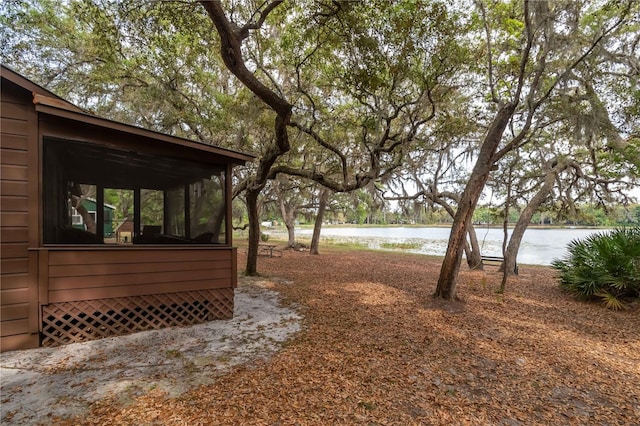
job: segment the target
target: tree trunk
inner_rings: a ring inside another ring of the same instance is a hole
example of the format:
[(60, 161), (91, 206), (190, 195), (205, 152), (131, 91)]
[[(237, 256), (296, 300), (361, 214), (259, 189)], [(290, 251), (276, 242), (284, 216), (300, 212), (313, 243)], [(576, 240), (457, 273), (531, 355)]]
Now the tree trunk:
[(505, 213), (506, 217), (503, 223), (503, 237), (502, 250), (503, 258), (503, 262), (501, 266), (502, 276), (501, 283), (500, 287), (498, 291), (499, 294), (504, 294), (506, 287), (508, 276), (512, 274), (509, 272), (509, 268), (506, 268), (506, 247), (508, 235), (508, 206)]
[(247, 189), (245, 194), (249, 221), (249, 230), (248, 245), (246, 269), (245, 274), (248, 275), (257, 275), (257, 263), (258, 247), (260, 240), (260, 226), (258, 210), (258, 197), (260, 193), (260, 189)]
[(247, 68), (242, 53), (242, 43), (249, 35), (250, 30), (255, 30), (261, 27), (267, 17), (277, 6), (281, 4), (283, 0), (275, 0), (265, 7), (260, 14), (257, 22), (252, 21), (241, 27), (229, 20), (226, 15), (221, 1), (200, 1), (215, 26), (220, 38), (220, 54), (227, 68), (253, 93), (272, 109), (276, 114), (274, 126), (274, 142), (264, 146), (262, 155), (257, 166), (255, 176), (247, 185), (246, 192), (247, 206), (249, 214), (249, 240), (246, 275), (257, 275), (257, 252), (260, 239), (260, 230), (257, 200), (260, 193), (267, 181), (269, 173), (276, 160), (290, 149), (287, 127), (291, 119), (292, 105), (283, 97), (263, 84), (252, 71)]
[(540, 189), (522, 211), (513, 230), (507, 247), (504, 254), (504, 261), (503, 266), (508, 274), (514, 274), (515, 267), (517, 263), (517, 256), (523, 236), (535, 212), (551, 193), (555, 180), (556, 173), (566, 168), (566, 165), (561, 165), (547, 172), (544, 183)]
[[(226, 206), (223, 202), (217, 209), (214, 209), (214, 212), (208, 222), (208, 227), (213, 233), (211, 240), (211, 242), (219, 242), (223, 222), (225, 219), (226, 210)], [(227, 235), (225, 240), (229, 241), (229, 236)], [(231, 218), (228, 219), (231, 220)]]
[(80, 216), (81, 216), (86, 227), (86, 231), (97, 235), (96, 224), (94, 220), (86, 209), (82, 204), (84, 197), (80, 197), (73, 195), (71, 199), (72, 199), (72, 204)]
[(493, 162), (493, 158), (507, 124), (515, 111), (516, 103), (509, 103), (502, 107), (491, 124), (483, 141), (477, 161), (460, 200), (452, 226), (448, 245), (434, 296), (450, 300), (456, 298), (457, 277), (460, 267), (468, 226), (471, 222), (473, 213), (489, 176)]
[[(504, 216), (503, 223), (503, 235), (502, 250), (503, 260), (506, 256), (506, 252), (508, 235), (508, 227), (510, 208), (511, 200), (512, 180), (514, 163), (511, 163), (509, 170), (509, 179), (507, 185), (507, 194), (505, 202)], [(506, 287), (509, 274), (509, 269), (505, 268), (505, 264), (504, 260), (501, 266), (503, 274), (500, 287), (498, 291), (499, 294), (504, 294)]]
[(471, 224), (469, 224), (468, 229), (468, 233), (469, 239), (468, 244), (465, 245), (465, 251), (467, 262), (468, 268), (478, 270), (483, 270), (483, 266), (481, 258), (480, 248), (474, 226)]
[(278, 190), (279, 203), (280, 211), (288, 233), (288, 247), (295, 247), (295, 208), (287, 208), (283, 195)]
[[(470, 269), (476, 269), (483, 270), (483, 265), (481, 259), (481, 255), (476, 232), (475, 231), (475, 227), (471, 224), (469, 224), (467, 232), (470, 240), (464, 242), (464, 251), (466, 255), (467, 263)], [(453, 218), (455, 218), (455, 212), (452, 207), (441, 198), (432, 193), (428, 198), (435, 203), (443, 207), (448, 214)], [(450, 198), (455, 200), (458, 198), (449, 193), (445, 194)]]
[(295, 245), (295, 236), (294, 221), (292, 220), (285, 220), (285, 224), (288, 232), (288, 247), (294, 247)]
[(318, 213), (316, 217), (312, 239), (311, 241), (310, 254), (319, 254), (319, 246), (320, 234), (322, 226), (323, 219), (326, 208), (327, 203), (330, 193), (329, 189), (323, 187), (320, 191)]

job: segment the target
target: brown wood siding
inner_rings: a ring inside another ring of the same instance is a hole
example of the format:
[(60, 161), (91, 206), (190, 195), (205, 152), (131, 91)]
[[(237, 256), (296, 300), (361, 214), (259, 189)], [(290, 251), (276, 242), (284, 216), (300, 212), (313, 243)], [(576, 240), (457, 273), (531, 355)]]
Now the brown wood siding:
[(19, 258), (24, 257), (24, 253), (27, 249), (27, 244), (22, 242), (14, 243), (9, 243), (3, 242), (2, 247), (2, 259)]
[[(4, 96), (3, 92), (2, 106), (2, 110), (0, 114), (2, 118), (27, 121), (28, 113), (28, 108), (24, 101), (28, 102), (28, 98), (26, 98), (22, 101), (18, 98), (16, 94)], [(18, 133), (21, 134), (27, 134), (25, 133)]]
[(23, 303), (19, 304), (16, 304), (5, 306), (0, 307), (0, 321), (6, 321), (18, 319), (22, 319), (28, 317), (29, 311), (29, 307), (28, 303)]
[(30, 127), (37, 125), (34, 109), (29, 92), (21, 92), (3, 80), (0, 110), (0, 239), (2, 246), (0, 250), (0, 291), (1, 351), (38, 346), (37, 313), (37, 302), (34, 298), (34, 281), (30, 280), (28, 243), (29, 225), (29, 178), (37, 179), (38, 169), (29, 169), (29, 138), (36, 134)]
[(238, 283), (237, 268), (237, 248), (232, 248), (232, 253), (231, 251), (232, 257), (231, 263), (232, 265), (232, 276), (233, 288), (236, 288)]
[(2, 147), (6, 149), (23, 150), (27, 150), (27, 141), (28, 139), (26, 135), (12, 135), (3, 133), (2, 142)]
[(29, 332), (29, 323), (28, 319), (18, 319), (10, 321), (2, 321), (2, 334), (7, 336), (12, 335), (21, 334), (25, 334)]
[[(2, 299), (2, 304), (0, 308), (2, 312), (1, 317), (1, 337), (24, 333), (30, 333), (29, 322), (29, 288), (19, 288), (17, 289), (4, 289), (0, 290), (0, 296)], [(20, 312), (20, 316), (15, 314)], [(3, 351), (7, 349), (1, 347)], [(5, 314), (6, 311), (10, 314)]]
[(4, 289), (0, 291), (0, 295), (3, 301), (3, 305), (17, 304), (20, 303), (27, 303), (28, 301), (29, 293), (28, 288), (18, 288), (14, 289)]
[[(28, 232), (26, 227), (15, 227), (11, 228), (9, 227), (1, 226), (0, 233), (0, 240), (4, 243), (18, 243), (27, 241), (27, 232)], [(24, 254), (25, 258), (27, 257), (26, 251)]]
[[(210, 261), (206, 260), (204, 261), (197, 261), (167, 262), (159, 264), (155, 262), (144, 262), (125, 265), (129, 273), (133, 274), (144, 273), (158, 273), (180, 271), (180, 272), (213, 269), (221, 269), (228, 268), (227, 262), (223, 260)], [(71, 277), (86, 276), (87, 272), (93, 275), (108, 275), (121, 268), (121, 264), (100, 264), (92, 265), (89, 269), (84, 265), (53, 265), (49, 267), (49, 277), (53, 278), (58, 277)]]
[(27, 166), (27, 155), (26, 151), (11, 149), (0, 148), (0, 158), (2, 158), (2, 163), (10, 165)]
[(30, 348), (35, 348), (39, 346), (39, 336), (36, 334), (20, 334), (18, 335), (8, 336), (0, 338), (0, 351), (4, 352), (7, 351)]
[(57, 291), (57, 290), (95, 288), (103, 287), (110, 288), (142, 286), (142, 285), (167, 284), (181, 283), (181, 285), (185, 285), (190, 282), (197, 281), (215, 280), (221, 278), (230, 278), (230, 269), (187, 270), (171, 272), (137, 273), (130, 273), (128, 269), (127, 265), (122, 265), (117, 269), (106, 275), (88, 275), (94, 273), (89, 269), (86, 276), (49, 278), (49, 287), (50, 293)]
[[(29, 104), (32, 102), (32, 98), (29, 94), (14, 86), (9, 85), (3, 88), (2, 109), (0, 115), (3, 119), (10, 120), (22, 121), (26, 120), (30, 109), (33, 109), (33, 106)], [(25, 134), (25, 132), (17, 132), (13, 132), (13, 133), (20, 134)], [(11, 133), (7, 131), (6, 133)]]
[(48, 303), (53, 303), (180, 292), (233, 287), (234, 281), (232, 260), (233, 250), (229, 248), (211, 249), (160, 248), (132, 249), (119, 247), (109, 248), (94, 248), (87, 249), (43, 249), (48, 255), (46, 282)]
[(0, 269), (4, 275), (9, 274), (13, 274), (28, 273), (28, 260), (24, 258), (8, 259), (2, 258), (0, 261)]
[(48, 249), (50, 258), (49, 265), (70, 265), (123, 264), (151, 262), (157, 263), (166, 262), (177, 262), (194, 261), (231, 260), (231, 250), (225, 249), (191, 248), (187, 245), (174, 248), (153, 247), (145, 248), (135, 248), (131, 249), (123, 247), (95, 247), (89, 248), (81, 247), (57, 249), (52, 247)]
[[(9, 181), (22, 181), (26, 182), (28, 177), (27, 174), (27, 166), (21, 166), (1, 164), (0, 167), (0, 176), (2, 180)], [(0, 159), (0, 160), (4, 161), (4, 158)]]
[(57, 303), (73, 301), (104, 299), (158, 294), (175, 293), (182, 291), (192, 291), (221, 288), (230, 288), (229, 279), (210, 279), (203, 281), (192, 281), (165, 283), (160, 284), (156, 283), (143, 285), (110, 287), (103, 287), (92, 289), (84, 288), (78, 288), (69, 290), (49, 291), (49, 303)]
[[(27, 121), (19, 119), (14, 119), (2, 117), (0, 120), (0, 128), (2, 129), (2, 133), (9, 135), (27, 135)], [(6, 104), (3, 101), (2, 105)]]
[(24, 212), (26, 208), (27, 182), (2, 181), (0, 189), (0, 193), (2, 196), (3, 204), (7, 202), (11, 203), (11, 199), (15, 199), (19, 198), (23, 200), (16, 204), (15, 202), (9, 206), (3, 205), (3, 211), (20, 211)]
[(0, 202), (2, 211), (14, 211), (26, 213), (27, 211), (28, 201), (26, 196), (0, 196)]
[(28, 288), (29, 281), (27, 276), (22, 274), (14, 275), (7, 274), (2, 276), (2, 291), (7, 290), (21, 288)]
[(28, 226), (28, 214), (25, 212), (0, 212), (0, 225), (7, 227), (24, 227)]

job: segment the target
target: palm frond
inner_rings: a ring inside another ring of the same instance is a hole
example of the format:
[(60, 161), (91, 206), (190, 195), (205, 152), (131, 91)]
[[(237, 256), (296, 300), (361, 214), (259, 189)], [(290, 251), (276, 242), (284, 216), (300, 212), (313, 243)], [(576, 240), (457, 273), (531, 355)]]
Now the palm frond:
[(552, 267), (559, 271), (560, 287), (582, 299), (590, 299), (599, 298), (604, 300), (607, 307), (611, 309), (619, 309), (622, 305), (621, 298), (628, 297), (640, 297), (640, 227), (614, 229), (610, 232), (594, 233), (582, 239), (571, 241), (568, 245), (568, 254), (562, 259), (557, 259), (552, 262)]

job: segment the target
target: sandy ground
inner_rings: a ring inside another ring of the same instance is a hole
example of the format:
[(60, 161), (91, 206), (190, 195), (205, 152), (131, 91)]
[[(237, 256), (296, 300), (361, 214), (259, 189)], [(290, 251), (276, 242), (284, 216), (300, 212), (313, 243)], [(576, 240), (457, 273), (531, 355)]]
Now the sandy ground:
[(1, 423), (5, 425), (48, 424), (51, 417), (72, 417), (88, 413), (93, 402), (112, 398), (124, 405), (150, 390), (158, 390), (173, 398), (201, 385), (211, 383), (220, 375), (234, 366), (269, 357), (290, 337), (300, 329), (300, 315), (292, 309), (281, 306), (278, 293), (267, 289), (274, 284), (264, 280), (241, 277), (235, 297), (235, 314), (232, 320), (211, 322), (200, 325), (136, 333), (131, 335), (56, 347), (17, 351), (0, 354), (0, 381)]
[[(622, 311), (609, 311), (600, 304), (579, 301), (559, 289), (555, 271), (547, 267), (520, 265), (520, 274), (510, 279), (505, 294), (496, 294), (502, 277), (494, 266), (478, 272), (462, 268), (458, 277), (458, 294), (463, 300), (452, 302), (432, 298), (443, 259), (415, 254), (322, 247), (320, 256), (286, 250), (281, 257), (259, 257), (258, 268), (263, 277), (240, 285), (235, 320), (209, 324), (201, 334), (193, 334), (198, 327), (136, 335), (128, 345), (120, 338), (56, 350), (28, 351), (0, 356), (0, 366), (11, 367), (16, 380), (3, 391), (3, 424), (108, 425), (228, 425), (232, 426), (259, 425), (509, 425), (638, 425), (640, 417), (640, 306), (636, 301)], [(239, 270), (246, 259), (240, 251), (238, 258)]]

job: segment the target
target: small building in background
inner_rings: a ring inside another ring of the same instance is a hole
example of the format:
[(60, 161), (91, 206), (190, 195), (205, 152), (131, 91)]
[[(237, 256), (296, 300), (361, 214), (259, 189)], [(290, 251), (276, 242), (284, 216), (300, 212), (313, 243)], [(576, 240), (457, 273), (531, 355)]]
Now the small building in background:
[[(114, 213), (117, 207), (104, 203), (103, 206), (104, 221), (103, 234), (104, 237), (110, 237), (114, 235)], [(73, 206), (69, 205), (72, 227), (78, 229), (86, 231), (88, 230), (88, 226), (80, 212)], [(89, 198), (85, 198), (81, 200), (81, 204), (95, 225), (97, 217), (97, 204), (95, 199)]]

